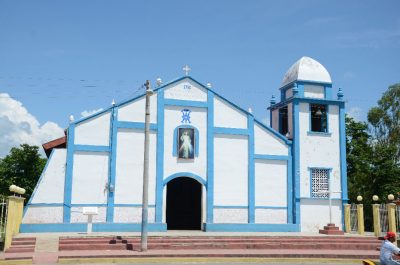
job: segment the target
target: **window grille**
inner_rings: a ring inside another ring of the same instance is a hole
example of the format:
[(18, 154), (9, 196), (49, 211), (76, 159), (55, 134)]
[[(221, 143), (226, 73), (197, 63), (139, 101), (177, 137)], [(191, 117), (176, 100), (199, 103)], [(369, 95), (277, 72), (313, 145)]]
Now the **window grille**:
[(311, 169), (311, 175), (312, 179), (311, 184), (312, 182), (311, 193), (311, 197), (314, 198), (329, 198), (329, 169)]

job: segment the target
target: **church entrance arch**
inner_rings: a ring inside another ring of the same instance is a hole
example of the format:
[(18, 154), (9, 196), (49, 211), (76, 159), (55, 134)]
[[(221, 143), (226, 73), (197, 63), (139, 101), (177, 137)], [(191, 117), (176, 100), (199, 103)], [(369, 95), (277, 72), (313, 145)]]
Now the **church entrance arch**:
[(201, 230), (202, 192), (202, 185), (195, 179), (188, 177), (178, 177), (169, 181), (166, 185), (166, 221), (168, 230)]

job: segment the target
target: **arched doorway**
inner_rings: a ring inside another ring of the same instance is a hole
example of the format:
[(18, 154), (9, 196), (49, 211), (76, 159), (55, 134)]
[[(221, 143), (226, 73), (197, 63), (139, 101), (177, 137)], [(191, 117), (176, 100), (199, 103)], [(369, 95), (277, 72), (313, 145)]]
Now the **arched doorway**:
[(166, 206), (166, 217), (167, 229), (172, 230), (201, 230), (201, 209), (202, 185), (197, 181), (188, 177), (179, 177), (174, 179), (173, 179), (167, 183)]

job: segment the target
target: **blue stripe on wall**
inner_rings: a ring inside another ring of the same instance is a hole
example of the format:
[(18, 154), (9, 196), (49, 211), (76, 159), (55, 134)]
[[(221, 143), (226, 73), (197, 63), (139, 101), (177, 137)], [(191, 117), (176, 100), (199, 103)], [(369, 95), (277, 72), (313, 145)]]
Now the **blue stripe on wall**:
[(162, 223), (163, 198), (163, 188), (164, 166), (164, 89), (160, 89), (157, 93), (157, 140), (156, 163), (156, 198), (155, 221), (157, 223)]
[[(133, 129), (138, 129), (143, 130), (145, 129), (145, 125), (144, 122), (137, 122), (119, 121), (117, 119), (117, 126), (118, 128)], [(157, 130), (157, 124), (151, 123), (150, 126), (150, 130), (155, 131)]]
[(110, 147), (108, 146), (90, 145), (74, 145), (74, 151), (94, 152), (108, 152), (110, 151)]
[[(255, 154), (254, 157), (254, 159), (267, 160), (290, 160), (290, 156), (280, 155), (275, 155), (259, 154)], [(289, 148), (290, 150), (290, 145)]]
[[(217, 134), (237, 135), (249, 135), (249, 133), (248, 129), (234, 128), (218, 127), (214, 127), (214, 133)], [(254, 122), (254, 117), (253, 119), (253, 124)]]
[(74, 144), (75, 124), (71, 123), (69, 126), (68, 130), (67, 141), (67, 157), (66, 170), (64, 186), (64, 198), (63, 217), (63, 221), (64, 223), (68, 223), (70, 222), (71, 212), (71, 203), (72, 181), (73, 164), (74, 150)]
[(290, 223), (294, 223), (293, 216), (293, 178), (292, 159), (292, 146), (293, 145), (289, 146), (289, 158), (287, 162), (287, 209), (287, 222)]
[(248, 114), (248, 136), (249, 134), (248, 141), (248, 223), (254, 223), (255, 221), (255, 170), (254, 151), (255, 147), (254, 146), (255, 139), (254, 141), (254, 116), (250, 114)]
[(190, 107), (194, 107), (207, 108), (208, 106), (207, 102), (195, 101), (186, 100), (168, 99), (164, 99), (164, 104), (167, 105), (177, 106)]
[(294, 156), (294, 161), (293, 174), (295, 186), (294, 187), (294, 192), (295, 196), (294, 201), (295, 209), (294, 214), (295, 224), (300, 224), (300, 165), (299, 161), (300, 157), (300, 136), (299, 127), (300, 129), (299, 120), (299, 103), (296, 99), (294, 102), (293, 100), (293, 112), (294, 134), (293, 144)]
[(213, 223), (213, 219), (214, 191), (214, 149), (213, 151), (214, 145), (214, 94), (208, 89), (207, 102), (208, 107), (207, 116), (207, 214), (206, 223)]

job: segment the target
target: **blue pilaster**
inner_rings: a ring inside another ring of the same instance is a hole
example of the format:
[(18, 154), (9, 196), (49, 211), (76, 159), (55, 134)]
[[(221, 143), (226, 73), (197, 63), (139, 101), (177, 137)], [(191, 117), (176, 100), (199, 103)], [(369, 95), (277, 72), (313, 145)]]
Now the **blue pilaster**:
[(294, 219), (296, 224), (300, 224), (300, 147), (299, 114), (299, 104), (298, 100), (294, 100), (293, 103), (293, 116), (294, 130), (293, 145), (294, 159), (293, 163), (294, 165), (293, 169), (294, 183), (294, 192), (295, 196), (294, 201), (295, 208), (294, 215)]
[[(339, 126), (340, 148), (340, 166), (341, 174), (342, 206), (342, 214), (343, 212), (344, 206), (348, 201), (347, 175), (346, 151), (346, 135), (345, 114), (345, 106), (344, 102), (340, 104), (339, 109)], [(343, 213), (342, 215), (342, 222), (344, 225), (344, 215)]]
[(115, 185), (116, 167), (116, 151), (117, 147), (118, 115), (118, 108), (113, 107), (111, 111), (110, 132), (110, 137), (109, 146), (110, 150), (109, 155), (109, 179), (108, 181), (109, 185), (108, 190), (107, 209), (106, 218), (106, 222), (113, 222), (114, 212)]
[(165, 90), (161, 89), (157, 91), (157, 140), (156, 163), (156, 197), (155, 220), (156, 223), (162, 223), (163, 199), (163, 188), (164, 166), (164, 107), (164, 91)]
[(214, 126), (214, 94), (208, 89), (207, 103), (208, 107), (207, 112), (207, 214), (206, 221), (208, 224), (213, 222), (214, 190), (214, 149), (213, 151), (214, 145), (214, 130), (213, 132)]
[(71, 212), (71, 204), (72, 182), (73, 165), (74, 151), (74, 141), (75, 129), (75, 125), (76, 124), (72, 123), (69, 125), (67, 137), (67, 158), (65, 178), (64, 187), (64, 193), (63, 216), (63, 223), (68, 223), (70, 222)]
[(254, 149), (254, 117), (252, 114), (248, 114), (247, 120), (248, 122), (247, 126), (248, 128), (248, 184), (248, 223), (254, 223), (255, 221), (255, 172)]
[(289, 149), (289, 154), (287, 162), (287, 223), (291, 224), (294, 223), (293, 216), (293, 176), (292, 159), (293, 161), (292, 154), (292, 144), (291, 144), (288, 149)]

